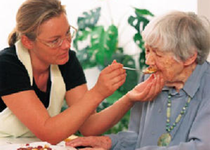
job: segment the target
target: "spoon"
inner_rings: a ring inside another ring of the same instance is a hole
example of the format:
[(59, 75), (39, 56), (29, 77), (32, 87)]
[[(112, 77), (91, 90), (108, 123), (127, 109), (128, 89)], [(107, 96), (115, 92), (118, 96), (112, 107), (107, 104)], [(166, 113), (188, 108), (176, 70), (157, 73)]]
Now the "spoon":
[(128, 67), (123, 67), (123, 69), (128, 70), (136, 71), (140, 71), (142, 70), (134, 68)]

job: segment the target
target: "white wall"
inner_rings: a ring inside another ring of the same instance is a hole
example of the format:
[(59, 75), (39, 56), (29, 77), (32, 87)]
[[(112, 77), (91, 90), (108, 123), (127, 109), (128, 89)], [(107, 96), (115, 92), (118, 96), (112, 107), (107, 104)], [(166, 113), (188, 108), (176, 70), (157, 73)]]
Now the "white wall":
[[(198, 3), (197, 8), (198, 14), (206, 17), (206, 19), (207, 17), (209, 21), (210, 19), (210, 9), (209, 8), (210, 4), (210, 0), (198, 0), (198, 1), (197, 5)], [(210, 56), (209, 54), (208, 61), (210, 61)]]
[(15, 24), (15, 18), (16, 12), (19, 6), (24, 0), (7, 0), (5, 1), (1, 1), (0, 4), (0, 18), (1, 22), (0, 33), (0, 50), (2, 50), (6, 45), (7, 47), (7, 39), (8, 35), (13, 28), (14, 28)]
[[(210, 20), (210, 9), (208, 8), (210, 5), (210, 0), (61, 0), (63, 4), (65, 4), (67, 9), (68, 17), (70, 24), (76, 26), (77, 17), (81, 15), (83, 11), (87, 11), (90, 9), (100, 6), (102, 7), (102, 15), (100, 23), (107, 26), (113, 23), (118, 26), (119, 32), (119, 46), (124, 46), (126, 52), (133, 54), (137, 53), (139, 49), (133, 42), (132, 37), (130, 33), (133, 32), (133, 28), (127, 24), (127, 19), (129, 15), (133, 13), (132, 7), (143, 8), (150, 10), (154, 15), (158, 15), (168, 11), (173, 10), (191, 11), (207, 16)], [(18, 8), (24, 0), (6, 0), (0, 2), (0, 18), (1, 22), (0, 35), (0, 50), (7, 46), (7, 38), (9, 33), (15, 26), (15, 15)], [(89, 87), (93, 86), (96, 80), (99, 73), (96, 68), (94, 70), (94, 74), (93, 78), (89, 78)], [(92, 76), (92, 70), (87, 70), (86, 73), (87, 76)]]
[[(143, 8), (148, 9), (156, 15), (160, 14), (169, 10), (179, 10), (192, 11), (197, 12), (197, 0), (160, 0), (156, 1), (152, 0), (61, 0), (66, 6), (67, 11), (70, 23), (75, 26), (76, 26), (77, 17), (84, 11), (94, 8), (98, 6), (102, 6), (102, 18), (101, 23), (108, 25), (113, 21), (114, 24), (119, 26), (121, 36), (120, 44), (125, 43), (129, 43), (131, 37), (126, 35), (131, 28), (127, 25), (127, 16), (134, 12), (133, 11), (132, 7)], [(24, 0), (7, 0), (0, 2), (0, 18), (1, 22), (0, 35), (0, 49), (4, 48), (7, 44), (7, 37), (10, 32), (15, 26), (15, 15), (18, 8)], [(135, 51), (136, 47), (128, 44), (128, 51)], [(204, 0), (199, 0), (202, 1)], [(205, 0), (208, 1), (210, 0)]]
[(197, 5), (198, 14), (201, 15), (205, 16), (206, 17), (210, 20), (210, 9), (209, 8), (210, 4), (210, 0), (198, 0)]

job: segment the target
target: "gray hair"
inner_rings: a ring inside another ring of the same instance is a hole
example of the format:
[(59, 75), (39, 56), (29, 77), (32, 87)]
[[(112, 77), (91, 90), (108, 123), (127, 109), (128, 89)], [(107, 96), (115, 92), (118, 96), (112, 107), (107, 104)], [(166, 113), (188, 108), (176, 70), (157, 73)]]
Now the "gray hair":
[(162, 51), (170, 51), (174, 54), (176, 59), (184, 61), (188, 58), (192, 56), (196, 51), (198, 55), (196, 61), (198, 64), (202, 64), (207, 58), (209, 53), (210, 47), (210, 25), (209, 21), (205, 18), (200, 17), (192, 12), (186, 12), (174, 11), (165, 15), (155, 18), (147, 25), (142, 33), (143, 38), (145, 42), (152, 47), (157, 48)]
[(14, 45), (16, 41), (20, 38), (21, 35), (26, 35), (29, 39), (34, 40), (35, 40), (38, 33), (38, 30), (41, 24), (46, 21), (54, 17), (56, 17), (63, 13), (67, 14), (66, 13), (65, 7), (63, 6), (59, 0), (26, 0), (20, 7), (17, 13), (16, 18), (16, 25), (15, 29), (11, 32), (8, 38), (8, 43), (10, 46)]

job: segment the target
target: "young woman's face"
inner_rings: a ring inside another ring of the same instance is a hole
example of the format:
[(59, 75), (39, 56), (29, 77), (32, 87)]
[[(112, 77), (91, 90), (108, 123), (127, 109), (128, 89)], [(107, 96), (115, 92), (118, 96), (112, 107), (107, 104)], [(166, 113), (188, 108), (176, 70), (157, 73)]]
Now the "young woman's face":
[[(55, 64), (60, 65), (64, 64), (69, 60), (69, 56), (68, 54), (71, 44), (70, 30), (70, 26), (67, 19), (65, 14), (61, 14), (60, 16), (50, 19), (42, 24), (41, 25), (39, 29), (39, 33), (36, 39), (34, 42), (32, 50), (30, 50), (30, 52), (32, 59), (46, 65)], [(55, 45), (60, 41), (60, 44)]]
[(163, 76), (165, 80), (165, 81), (170, 82), (175, 82), (179, 80), (179, 76), (182, 71), (183, 71), (184, 67), (184, 63), (181, 61), (177, 61), (174, 56), (172, 52), (164, 52), (157, 49), (155, 49), (146, 44), (145, 46), (146, 56), (146, 64), (150, 66), (156, 67), (158, 71), (162, 72)]

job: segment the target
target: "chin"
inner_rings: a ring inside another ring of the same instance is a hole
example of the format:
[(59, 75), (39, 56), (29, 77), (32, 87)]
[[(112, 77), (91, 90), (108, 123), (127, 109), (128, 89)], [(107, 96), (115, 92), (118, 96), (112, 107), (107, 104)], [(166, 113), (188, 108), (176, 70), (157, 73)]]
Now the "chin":
[(62, 59), (56, 62), (58, 63), (55, 64), (59, 65), (63, 65), (67, 63), (69, 59), (69, 57), (68, 57), (64, 59)]
[(67, 60), (68, 61), (63, 61), (58, 63), (58, 65), (63, 65), (67, 63), (69, 61)]

